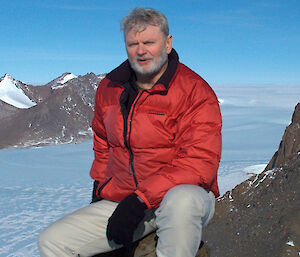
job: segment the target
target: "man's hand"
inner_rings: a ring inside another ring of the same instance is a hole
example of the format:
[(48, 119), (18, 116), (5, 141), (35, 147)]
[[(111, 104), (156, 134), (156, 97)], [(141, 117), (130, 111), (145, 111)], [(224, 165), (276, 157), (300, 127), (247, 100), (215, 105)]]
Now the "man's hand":
[(145, 216), (146, 204), (139, 200), (137, 195), (134, 192), (121, 201), (111, 216), (108, 221), (107, 230), (106, 232), (108, 240), (112, 240), (118, 244), (129, 245), (133, 240), (133, 236), (134, 232), (138, 225)]

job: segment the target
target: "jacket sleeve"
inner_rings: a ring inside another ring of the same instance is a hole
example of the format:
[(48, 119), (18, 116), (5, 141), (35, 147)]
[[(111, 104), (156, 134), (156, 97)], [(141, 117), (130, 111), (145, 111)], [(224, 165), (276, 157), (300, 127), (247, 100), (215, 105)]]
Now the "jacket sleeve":
[(100, 184), (104, 182), (104, 175), (106, 170), (108, 159), (108, 147), (105, 128), (102, 117), (101, 108), (101, 89), (102, 81), (101, 81), (96, 92), (95, 105), (94, 117), (92, 123), (92, 127), (94, 134), (93, 148), (94, 152), (94, 160), (90, 172), (90, 176), (95, 180), (100, 181)]
[(159, 172), (139, 184), (139, 188), (136, 192), (145, 202), (149, 208), (154, 208), (158, 207), (166, 192), (173, 187), (180, 184), (188, 184), (199, 185), (206, 189), (211, 189), (212, 185), (216, 185), (217, 172), (221, 155), (221, 129), (222, 125), (220, 109), (217, 98), (212, 89), (206, 84), (196, 85), (188, 100), (190, 103), (188, 107), (178, 118), (178, 132), (176, 137), (175, 144), (177, 155), (169, 164), (161, 168)]

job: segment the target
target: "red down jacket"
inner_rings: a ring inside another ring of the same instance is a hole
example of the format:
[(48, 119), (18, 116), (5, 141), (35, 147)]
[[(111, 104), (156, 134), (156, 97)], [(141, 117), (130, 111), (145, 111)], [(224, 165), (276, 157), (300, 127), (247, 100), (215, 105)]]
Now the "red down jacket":
[(142, 198), (150, 209), (158, 207), (165, 193), (174, 186), (181, 184), (191, 184), (198, 185), (213, 192), (218, 197), (217, 172), (221, 154), (221, 116), (218, 101), (212, 89), (200, 76), (178, 61), (178, 55), (173, 49), (169, 56), (169, 62), (167, 70), (151, 90), (142, 90), (138, 92), (127, 114), (122, 100), (126, 94), (126, 87), (132, 72), (127, 60), (106, 76), (99, 84), (96, 95), (95, 113), (92, 125), (94, 133), (94, 150), (95, 156), (90, 173), (91, 177), (99, 183), (96, 193), (99, 198), (115, 201), (120, 201), (130, 193), (134, 192)]

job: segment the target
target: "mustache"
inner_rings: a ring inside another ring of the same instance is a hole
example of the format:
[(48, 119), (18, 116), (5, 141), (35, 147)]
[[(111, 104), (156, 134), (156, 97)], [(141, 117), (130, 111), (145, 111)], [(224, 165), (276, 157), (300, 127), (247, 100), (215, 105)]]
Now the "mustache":
[(134, 58), (137, 60), (135, 61), (140, 61), (153, 60), (153, 57), (152, 56), (146, 57), (148, 56), (144, 57), (138, 57)]

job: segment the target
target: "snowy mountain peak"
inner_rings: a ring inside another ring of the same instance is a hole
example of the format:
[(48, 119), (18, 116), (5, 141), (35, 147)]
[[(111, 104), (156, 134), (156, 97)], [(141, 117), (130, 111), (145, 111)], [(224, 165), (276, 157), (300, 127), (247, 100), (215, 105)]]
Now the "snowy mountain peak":
[(51, 86), (52, 89), (56, 89), (63, 88), (68, 81), (74, 78), (75, 78), (79, 77), (71, 73), (65, 73), (63, 74), (55, 80), (56, 84)]
[(29, 108), (35, 105), (36, 105), (36, 103), (28, 98), (22, 89), (18, 87), (19, 82), (12, 77), (12, 76), (7, 73), (6, 73), (4, 77), (1, 78), (0, 83), (0, 100), (18, 108), (25, 109)]
[(74, 78), (77, 78), (77, 76), (71, 73), (64, 73), (61, 77), (59, 81), (58, 82), (58, 83), (63, 84), (64, 84), (70, 80)]
[(4, 79), (14, 80), (14, 79), (10, 74), (6, 73), (3, 78)]
[(16, 82), (16, 81), (10, 74), (6, 73), (0, 80), (0, 84), (2, 81), (7, 81)]

